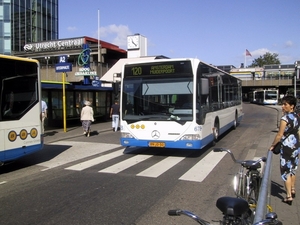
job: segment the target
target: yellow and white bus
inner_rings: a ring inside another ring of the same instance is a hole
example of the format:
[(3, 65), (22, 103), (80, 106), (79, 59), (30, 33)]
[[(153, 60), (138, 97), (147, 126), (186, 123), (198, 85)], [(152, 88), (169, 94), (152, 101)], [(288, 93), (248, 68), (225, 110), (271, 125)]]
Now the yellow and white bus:
[(41, 103), (40, 105), (41, 93), (40, 66), (38, 60), (10, 56), (0, 55), (0, 118), (0, 165), (19, 158), (42, 149), (43, 143), (41, 131)]

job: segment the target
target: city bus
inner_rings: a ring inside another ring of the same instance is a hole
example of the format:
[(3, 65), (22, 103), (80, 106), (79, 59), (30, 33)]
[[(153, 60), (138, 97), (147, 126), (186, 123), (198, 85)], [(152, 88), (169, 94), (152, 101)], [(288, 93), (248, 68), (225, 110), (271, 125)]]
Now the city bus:
[(120, 141), (123, 146), (131, 146), (188, 149), (195, 150), (201, 149), (205, 146), (218, 140), (220, 135), (231, 128), (235, 128), (243, 117), (242, 102), (242, 85), (240, 80), (213, 66), (196, 59), (155, 59), (152, 60), (134, 63), (125, 63), (123, 67), (121, 77), (120, 104), (120, 125), (121, 136)]
[(16, 57), (10, 56), (0, 55), (0, 120), (0, 135), (1, 139), (0, 146), (0, 164), (2, 165), (7, 162), (15, 160), (26, 155), (42, 149), (43, 143), (41, 131), (41, 106), (40, 101), (41, 91), (40, 66), (37, 60)]
[(277, 88), (275, 91), (275, 89), (273, 90), (256, 90), (252, 92), (253, 94), (252, 93), (253, 98), (250, 101), (250, 102), (263, 105), (277, 105), (278, 103), (279, 94)]
[(248, 94), (248, 99), (250, 103), (255, 103), (256, 101), (256, 91), (250, 91)]

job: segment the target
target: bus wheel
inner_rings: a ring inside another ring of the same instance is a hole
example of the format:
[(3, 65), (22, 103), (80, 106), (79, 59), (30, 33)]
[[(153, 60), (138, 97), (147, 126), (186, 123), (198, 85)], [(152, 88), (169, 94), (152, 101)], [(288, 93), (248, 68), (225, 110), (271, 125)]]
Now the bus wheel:
[(217, 121), (216, 120), (214, 126), (213, 130), (213, 134), (214, 138), (213, 143), (214, 144), (218, 141), (219, 135), (219, 122)]
[(236, 112), (235, 114), (235, 119), (233, 125), (233, 129), (236, 129), (238, 124), (238, 117)]

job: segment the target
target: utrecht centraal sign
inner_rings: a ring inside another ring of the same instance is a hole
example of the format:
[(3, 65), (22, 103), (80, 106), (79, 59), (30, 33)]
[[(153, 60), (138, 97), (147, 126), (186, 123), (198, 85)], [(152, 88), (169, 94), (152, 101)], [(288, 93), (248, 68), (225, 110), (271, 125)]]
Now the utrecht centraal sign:
[(82, 48), (82, 44), (84, 43), (84, 38), (75, 38), (77, 39), (73, 39), (55, 40), (42, 42), (36, 43), (31, 43), (27, 44), (24, 46), (24, 50), (27, 52), (36, 52), (45, 51), (58, 50), (67, 49)]

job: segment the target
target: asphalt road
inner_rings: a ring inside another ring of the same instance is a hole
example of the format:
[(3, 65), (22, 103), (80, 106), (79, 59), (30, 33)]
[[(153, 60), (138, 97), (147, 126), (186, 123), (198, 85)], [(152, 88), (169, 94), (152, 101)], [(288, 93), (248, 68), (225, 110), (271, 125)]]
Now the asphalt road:
[[(216, 199), (225, 195), (234, 196), (232, 188), (232, 179), (237, 170), (238, 166), (234, 164), (229, 156), (211, 155), (211, 146), (197, 152), (188, 151), (153, 149), (125, 149), (119, 145), (119, 132), (106, 131), (90, 137), (78, 137), (47, 144), (43, 150), (37, 153), (0, 168), (0, 214), (1, 224), (22, 225), (49, 224), (92, 224), (110, 225), (121, 224), (131, 225), (182, 224), (197, 224), (186, 217), (169, 217), (166, 212), (170, 209), (182, 208), (193, 211), (207, 221), (215, 222), (222, 219), (222, 215), (215, 206)], [(266, 150), (275, 134), (277, 123), (277, 111), (268, 107), (246, 104), (244, 106), (245, 116), (238, 128), (229, 132), (222, 136), (216, 147), (224, 147), (231, 148), (237, 159), (242, 159), (265, 156)], [(295, 216), (295, 224), (299, 224), (297, 215), (293, 214), (287, 217)], [(287, 208), (285, 212), (294, 212)], [(290, 207), (277, 204), (281, 207)]]

